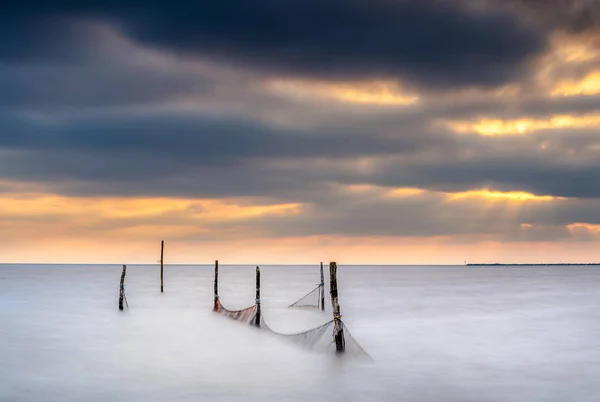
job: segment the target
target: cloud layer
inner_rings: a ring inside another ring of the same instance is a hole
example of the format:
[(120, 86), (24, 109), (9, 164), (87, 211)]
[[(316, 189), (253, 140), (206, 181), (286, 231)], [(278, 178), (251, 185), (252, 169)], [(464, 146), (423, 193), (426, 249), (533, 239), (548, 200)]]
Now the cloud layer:
[[(280, 238), (347, 237), (443, 239), (446, 244), (477, 242), (588, 242), (598, 239), (600, 184), (600, 77), (596, 4), (573, 2), (511, 2), (371, 1), (239, 1), (225, 5), (202, 5), (188, 1), (112, 2), (19, 2), (5, 8), (0, 23), (0, 205), (18, 208), (10, 201), (25, 196), (38, 200), (40, 211), (52, 196), (73, 207), (73, 215), (19, 213), (17, 209), (0, 219), (6, 230), (52, 221), (90, 233), (108, 223), (123, 229), (122, 236), (142, 236), (134, 227), (160, 227), (181, 241), (235, 240), (254, 232), (257, 237)], [(105, 200), (188, 200), (185, 209), (117, 219), (104, 212), (119, 205)], [(81, 224), (79, 201), (98, 200), (103, 218)], [(227, 214), (199, 217), (194, 206), (219, 208)], [(261, 205), (271, 212), (290, 205), (286, 213), (249, 213)], [(247, 212), (239, 213), (224, 205), (230, 203)]]
[[(516, 78), (525, 73), (529, 59), (544, 48), (545, 37), (522, 25), (515, 16), (507, 13), (476, 11), (438, 1), (369, 1), (311, 0), (302, 2), (238, 0), (234, 2), (207, 4), (181, 0), (169, 1), (88, 2), (84, 3), (51, 1), (33, 6), (26, 1), (8, 12), (4, 35), (22, 38), (20, 46), (4, 45), (0, 56), (11, 59), (45, 56), (58, 59), (69, 53), (76, 53), (76, 44), (85, 45), (71, 24), (79, 19), (104, 20), (115, 26), (127, 36), (148, 46), (185, 56), (201, 56), (281, 75), (335, 78), (370, 78), (387, 77), (412, 81), (419, 85), (453, 87), (464, 85), (498, 85)], [(30, 24), (41, 20), (32, 31)], [(55, 33), (46, 37), (46, 32)]]

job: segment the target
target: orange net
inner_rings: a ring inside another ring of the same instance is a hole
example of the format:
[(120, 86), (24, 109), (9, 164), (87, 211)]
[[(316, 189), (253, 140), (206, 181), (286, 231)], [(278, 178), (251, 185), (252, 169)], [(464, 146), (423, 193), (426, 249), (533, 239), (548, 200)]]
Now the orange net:
[(226, 316), (232, 319), (248, 323), (255, 323), (256, 315), (258, 307), (256, 304), (247, 308), (240, 310), (229, 310), (222, 306), (219, 299), (215, 300), (215, 306), (213, 310), (218, 313)]

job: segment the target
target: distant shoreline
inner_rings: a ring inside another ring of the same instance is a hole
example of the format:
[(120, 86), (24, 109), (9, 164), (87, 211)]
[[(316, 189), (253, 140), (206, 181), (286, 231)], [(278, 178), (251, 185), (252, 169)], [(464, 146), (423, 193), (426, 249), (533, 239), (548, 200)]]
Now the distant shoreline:
[(600, 266), (600, 263), (529, 263), (531, 264), (523, 263), (516, 263), (512, 264), (508, 263), (467, 263), (466, 266)]

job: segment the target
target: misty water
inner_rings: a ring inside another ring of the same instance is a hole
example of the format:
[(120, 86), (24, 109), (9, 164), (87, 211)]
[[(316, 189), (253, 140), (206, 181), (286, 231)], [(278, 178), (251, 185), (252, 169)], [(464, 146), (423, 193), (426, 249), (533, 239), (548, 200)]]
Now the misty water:
[[(212, 312), (213, 294), (213, 268), (209, 266), (165, 266), (165, 293), (160, 293), (158, 266), (128, 266), (125, 286), (129, 308), (122, 312), (117, 309), (120, 265), (0, 265), (0, 402), (37, 401), (264, 401), (597, 401), (600, 397), (600, 269), (596, 267), (450, 267), (338, 266), (341, 311), (345, 324), (373, 360), (365, 361), (306, 350), (286, 340)], [(309, 291), (319, 282), (318, 266), (261, 266), (263, 314), (274, 330), (291, 333), (310, 328), (331, 320), (331, 310), (291, 309), (285, 307)], [(227, 308), (243, 308), (254, 304), (254, 266), (220, 266), (220, 298)]]

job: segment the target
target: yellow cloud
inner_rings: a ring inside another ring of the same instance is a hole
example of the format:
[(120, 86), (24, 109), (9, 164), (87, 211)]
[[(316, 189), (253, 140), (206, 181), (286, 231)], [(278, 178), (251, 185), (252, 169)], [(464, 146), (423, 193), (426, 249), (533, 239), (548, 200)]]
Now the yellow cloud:
[(377, 186), (368, 184), (350, 184), (352, 185), (348, 185), (344, 186), (347, 191), (354, 193), (366, 192), (381, 191), (382, 187)]
[(525, 118), (512, 120), (490, 119), (486, 118), (475, 121), (452, 121), (444, 123), (454, 131), (460, 133), (475, 133), (486, 136), (509, 135), (519, 135), (546, 129), (574, 128), (600, 127), (600, 114), (593, 114), (580, 116), (566, 115), (559, 115), (544, 119)]
[(593, 41), (584, 41), (579, 37), (573, 37), (557, 35), (553, 41), (553, 51), (551, 55), (554, 59), (565, 64), (579, 64), (596, 60), (600, 57), (600, 52)]
[(551, 91), (551, 95), (556, 97), (559, 96), (592, 95), (600, 94), (600, 70), (590, 73), (580, 80), (566, 80), (559, 82), (557, 86)]
[(528, 192), (518, 191), (496, 191), (483, 188), (461, 192), (442, 192), (410, 187), (388, 188), (388, 187), (365, 184), (347, 185), (341, 187), (352, 193), (367, 193), (369, 196), (383, 198), (401, 198), (421, 196), (440, 197), (449, 201), (471, 201), (475, 200), (479, 201), (502, 202), (546, 202), (556, 200), (563, 200), (566, 198), (547, 195), (536, 195)]
[(580, 223), (574, 223), (567, 225), (567, 227), (571, 232), (585, 231), (590, 233), (594, 235), (600, 235), (600, 224)]
[(267, 90), (288, 96), (304, 99), (329, 99), (336, 100), (340, 102), (371, 105), (390, 106), (405, 106), (417, 103), (420, 99), (417, 95), (405, 93), (397, 83), (386, 81), (374, 81), (365, 83), (339, 82), (326, 82), (276, 79), (267, 82), (265, 85)]
[(355, 184), (351, 185), (346, 185), (342, 186), (343, 189), (352, 193), (370, 193), (370, 195), (377, 197), (391, 197), (398, 198), (415, 196), (427, 193), (427, 190), (418, 188), (406, 187), (393, 188), (387, 187), (368, 184)]
[(596, 67), (600, 61), (600, 36), (594, 33), (580, 34), (568, 34), (564, 32), (557, 32), (550, 37), (550, 46), (548, 52), (537, 60), (537, 71), (535, 75), (535, 79), (543, 93), (553, 97), (588, 95), (600, 94), (600, 71)]
[(388, 192), (388, 195), (392, 197), (408, 197), (420, 195), (424, 194), (426, 191), (422, 189), (416, 188), (397, 188)]
[(428, 190), (420, 188), (404, 187), (392, 188), (367, 184), (359, 184), (355, 185), (344, 185), (342, 188), (352, 193), (367, 193), (371, 196), (385, 198), (399, 198), (421, 196), (442, 197), (450, 201), (486, 200), (493, 201), (522, 202), (532, 201), (545, 202), (555, 200), (562, 200), (566, 198), (547, 195), (536, 195), (531, 193), (520, 191), (496, 191), (483, 188), (461, 192), (443, 192)]
[(446, 193), (447, 199), (452, 201), (455, 200), (459, 200), (475, 198), (491, 200), (516, 202), (537, 201), (545, 202), (562, 198), (545, 195), (536, 195), (526, 192), (507, 192), (495, 191), (484, 189), (479, 190), (473, 190), (464, 192), (452, 193)]
[(231, 221), (256, 218), (267, 215), (285, 215), (301, 213), (302, 205), (297, 203), (257, 205), (249, 204), (234, 200), (230, 201), (211, 199), (145, 198), (113, 198), (67, 197), (49, 194), (8, 194), (0, 198), (0, 216), (10, 217), (11, 220), (24, 219), (32, 222), (53, 220), (59, 222), (63, 220), (70, 223), (77, 222), (83, 224), (104, 221), (118, 221), (154, 219), (163, 216), (180, 217), (182, 221), (192, 224)]
[[(528, 243), (480, 243), (474, 248), (473, 242), (481, 242), (482, 236), (403, 237), (401, 241), (396, 237), (345, 236), (271, 237), (245, 225), (245, 220), (263, 216), (282, 216), (303, 213), (305, 205), (296, 203), (274, 204), (265, 203), (258, 205), (251, 199), (232, 200), (151, 198), (69, 197), (34, 192), (0, 194), (0, 248), (4, 261), (34, 262), (111, 263), (157, 263), (161, 238), (167, 241), (167, 263), (209, 263), (217, 259), (226, 264), (259, 261), (263, 263), (312, 263), (336, 261), (341, 264), (416, 263), (462, 263), (466, 257), (473, 261), (493, 261), (509, 254), (522, 263), (542, 255), (549, 260), (562, 260), (560, 256), (570, 252), (582, 259), (592, 258), (597, 251), (593, 242), (536, 244)], [(390, 188), (366, 185), (349, 186), (349, 190), (382, 197), (431, 196), (437, 200), (452, 199), (465, 204), (470, 218), (490, 205), (496, 214), (518, 209), (522, 202), (548, 202), (556, 197), (538, 196), (524, 192), (501, 192), (484, 189), (453, 194), (410, 188)], [(600, 236), (600, 226), (581, 223), (568, 226), (578, 234)], [(215, 228), (206, 224), (216, 221), (233, 223)], [(532, 247), (539, 247), (536, 253), (532, 253)]]

